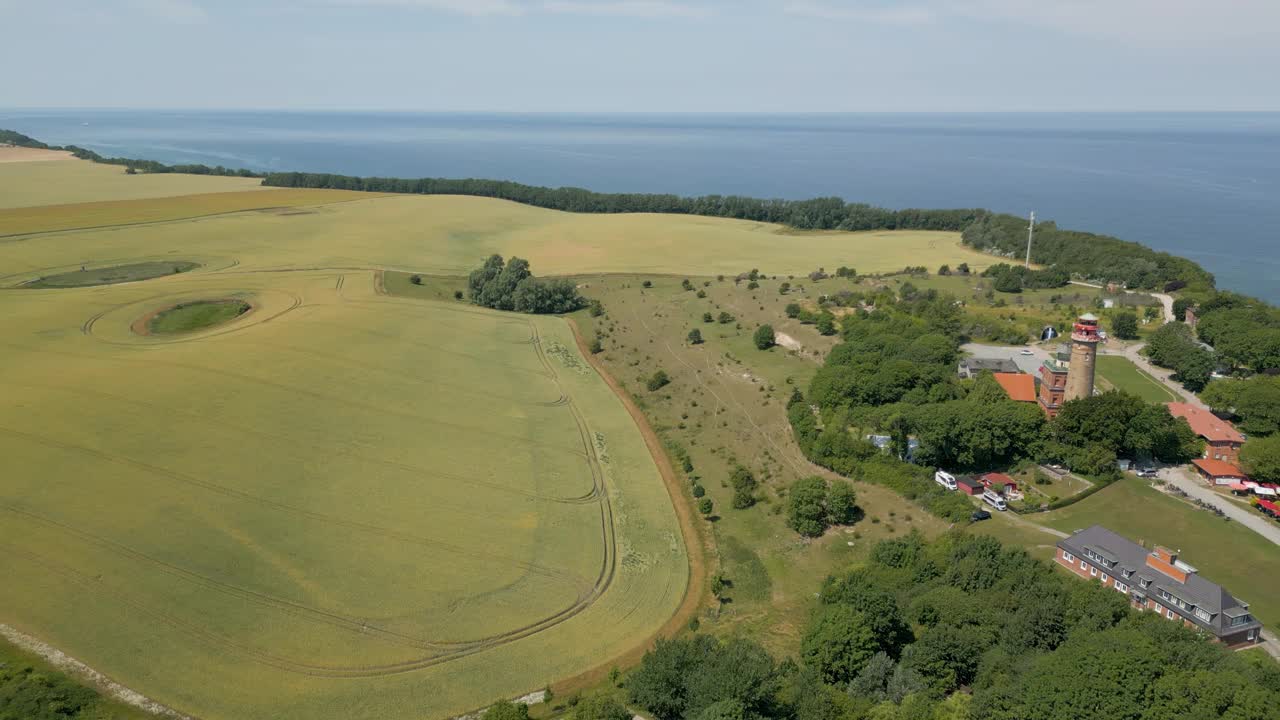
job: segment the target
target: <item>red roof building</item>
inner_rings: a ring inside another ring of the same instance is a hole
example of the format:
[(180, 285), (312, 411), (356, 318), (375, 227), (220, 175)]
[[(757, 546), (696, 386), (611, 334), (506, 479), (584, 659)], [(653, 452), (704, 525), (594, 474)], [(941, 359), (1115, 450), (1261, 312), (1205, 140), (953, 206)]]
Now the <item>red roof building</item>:
[(1220, 460), (1210, 458), (1202, 459), (1197, 458), (1192, 461), (1201, 476), (1212, 485), (1229, 485), (1248, 479), (1246, 474), (1233, 464)]
[(1186, 403), (1171, 402), (1166, 404), (1171, 414), (1175, 417), (1185, 418), (1194, 432), (1206, 441), (1205, 459), (1223, 461), (1227, 463), (1234, 463), (1238, 461), (1239, 451), (1245, 440), (1244, 436), (1229, 422), (1219, 418), (1211, 412)]
[(1009, 396), (1013, 400), (1021, 402), (1037, 402), (1035, 381), (1033, 376), (1026, 374), (997, 372), (992, 375)]

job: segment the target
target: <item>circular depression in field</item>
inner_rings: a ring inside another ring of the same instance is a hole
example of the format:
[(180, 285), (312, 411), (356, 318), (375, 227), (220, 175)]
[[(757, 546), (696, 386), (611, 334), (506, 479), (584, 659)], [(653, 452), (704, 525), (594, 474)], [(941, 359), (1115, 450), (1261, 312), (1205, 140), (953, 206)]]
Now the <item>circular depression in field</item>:
[(275, 289), (237, 289), (226, 286), (182, 293), (161, 294), (115, 306), (87, 319), (81, 327), (83, 333), (101, 341), (123, 345), (151, 345), (201, 340), (244, 330), (269, 322), (301, 306), (303, 298), (291, 292)]
[(35, 269), (8, 275), (0, 275), (0, 289), (51, 290), (66, 290), (97, 287), (194, 275), (203, 275), (236, 267), (240, 263), (234, 259), (219, 257), (193, 256), (185, 253), (180, 255), (132, 257), (100, 260), (92, 264), (65, 265)]
[(246, 300), (238, 298), (222, 298), (220, 299), (205, 299), (182, 302), (153, 311), (135, 321), (130, 328), (139, 335), (181, 335), (217, 327), (233, 321), (253, 311), (254, 305)]

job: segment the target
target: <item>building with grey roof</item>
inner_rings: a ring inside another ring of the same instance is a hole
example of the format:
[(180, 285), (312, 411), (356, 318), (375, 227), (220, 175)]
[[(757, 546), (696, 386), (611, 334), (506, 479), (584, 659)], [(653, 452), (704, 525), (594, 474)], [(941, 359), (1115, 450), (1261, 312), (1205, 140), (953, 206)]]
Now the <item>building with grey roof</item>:
[(1104, 585), (1129, 596), (1133, 607), (1154, 612), (1209, 634), (1224, 644), (1234, 647), (1254, 644), (1261, 641), (1261, 624), (1249, 613), (1249, 605), (1200, 575), (1196, 569), (1179, 559), (1178, 553), (1159, 546), (1149, 550), (1099, 525), (1094, 525), (1057, 542), (1057, 562), (1081, 577), (1098, 580)]
[(976, 376), (985, 371), (993, 372), (1016, 373), (1020, 372), (1018, 365), (1012, 359), (1002, 358), (964, 358), (959, 361), (958, 368), (958, 374), (961, 379), (965, 379)]

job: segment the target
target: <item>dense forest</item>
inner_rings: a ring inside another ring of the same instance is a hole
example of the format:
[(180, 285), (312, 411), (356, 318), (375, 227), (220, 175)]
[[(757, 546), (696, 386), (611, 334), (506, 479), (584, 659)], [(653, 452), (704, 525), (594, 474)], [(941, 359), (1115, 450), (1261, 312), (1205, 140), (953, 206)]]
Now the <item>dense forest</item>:
[[(1058, 462), (1087, 475), (1110, 476), (1118, 457), (1149, 458), (1179, 463), (1199, 454), (1199, 442), (1185, 420), (1173, 418), (1165, 406), (1148, 404), (1124, 392), (1110, 392), (1065, 403), (1056, 419), (1048, 422), (1037, 403), (1013, 402), (989, 373), (972, 380), (960, 380), (955, 371), (967, 321), (952, 297), (931, 290), (898, 297), (879, 295), (871, 311), (863, 307), (842, 318), (842, 341), (830, 353), (809, 385), (807, 397), (795, 392), (787, 411), (799, 446), (813, 462), (851, 477), (888, 486), (950, 521), (965, 521), (971, 508), (965, 499), (934, 484), (925, 466), (966, 471), (1000, 470), (1018, 461)], [(862, 437), (873, 431), (890, 437), (888, 456)], [(912, 450), (911, 437), (919, 444)]]
[[(1037, 224), (1031, 256), (1031, 262), (1063, 271), (1077, 278), (1125, 284), (1128, 288), (1172, 291), (1186, 287), (1205, 289), (1213, 287), (1213, 276), (1193, 261), (1164, 252), (1159, 252), (1139, 244), (1104, 235), (1059, 229), (1053, 221)], [(1003, 214), (985, 213), (963, 229), (962, 242), (976, 249), (1011, 257), (1024, 257), (1027, 239), (1027, 219)]]
[(1173, 720), (1177, 718), (1231, 718), (1235, 720), (1279, 719), (1280, 666), (1262, 653), (1234, 653), (1193, 631), (1154, 614), (1131, 611), (1124, 595), (1052, 569), (1020, 549), (1006, 548), (993, 538), (953, 532), (929, 543), (916, 534), (878, 543), (867, 564), (826, 580), (802, 638), (800, 658), (778, 661), (751, 640), (694, 635), (659, 642), (625, 684), (631, 700), (661, 720), (969, 720), (1104, 720)]

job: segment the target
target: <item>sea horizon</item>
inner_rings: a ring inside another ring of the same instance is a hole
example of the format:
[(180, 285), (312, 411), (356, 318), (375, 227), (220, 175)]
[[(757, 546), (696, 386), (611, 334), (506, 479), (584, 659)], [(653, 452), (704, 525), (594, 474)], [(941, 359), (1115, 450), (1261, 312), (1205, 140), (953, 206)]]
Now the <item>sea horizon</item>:
[(1280, 206), (1272, 200), (1280, 191), (1280, 111), (894, 112), (527, 112), (485, 111), (55, 108), (0, 109), (0, 124), (51, 144), (83, 146), (105, 155), (254, 169), (407, 177), (472, 177), (614, 192), (741, 195), (791, 199), (837, 196), (849, 201), (893, 208), (979, 207), (1057, 222), (1059, 226), (1115, 236), (1195, 260), (1216, 275), (1218, 286), (1280, 302), (1280, 291), (1267, 280), (1280, 266), (1275, 254)]

